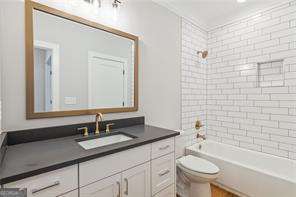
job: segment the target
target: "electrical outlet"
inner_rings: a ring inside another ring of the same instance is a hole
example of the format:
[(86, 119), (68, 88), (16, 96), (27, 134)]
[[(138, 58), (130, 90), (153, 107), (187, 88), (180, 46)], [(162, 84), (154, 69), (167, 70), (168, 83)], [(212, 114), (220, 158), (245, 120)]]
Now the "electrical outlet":
[(77, 104), (77, 98), (75, 97), (65, 97), (64, 99), (64, 103), (67, 105), (73, 105)]

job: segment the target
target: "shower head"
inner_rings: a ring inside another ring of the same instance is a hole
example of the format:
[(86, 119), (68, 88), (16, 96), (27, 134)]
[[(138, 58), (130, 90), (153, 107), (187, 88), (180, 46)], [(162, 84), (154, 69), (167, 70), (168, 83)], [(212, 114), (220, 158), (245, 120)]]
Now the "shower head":
[(197, 55), (202, 54), (202, 58), (205, 59), (208, 55), (208, 51), (198, 51), (197, 54), (199, 54)]

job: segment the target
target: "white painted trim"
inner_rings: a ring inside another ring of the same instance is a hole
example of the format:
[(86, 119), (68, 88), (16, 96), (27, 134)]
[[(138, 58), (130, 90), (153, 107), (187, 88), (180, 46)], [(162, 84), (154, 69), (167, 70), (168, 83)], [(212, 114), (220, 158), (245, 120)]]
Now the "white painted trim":
[(52, 92), (53, 98), (52, 102), (53, 111), (59, 111), (60, 103), (60, 60), (60, 52), (59, 45), (54, 43), (45, 42), (45, 41), (34, 40), (34, 47), (42, 49), (48, 49), (52, 50), (53, 54), (52, 59)]
[[(123, 62), (124, 66), (125, 73), (127, 70), (127, 64), (128, 66), (127, 59), (125, 58), (119, 57), (110, 55), (97, 52), (93, 51), (88, 51), (88, 108), (91, 109), (92, 109), (92, 104), (91, 99), (92, 95), (91, 90), (91, 59), (94, 57), (98, 57), (104, 59), (108, 59), (120, 62)], [(126, 87), (124, 93), (124, 101), (126, 105), (128, 100), (128, 98), (127, 100), (128, 90), (128, 85), (126, 76), (125, 78), (125, 82), (124, 86)]]

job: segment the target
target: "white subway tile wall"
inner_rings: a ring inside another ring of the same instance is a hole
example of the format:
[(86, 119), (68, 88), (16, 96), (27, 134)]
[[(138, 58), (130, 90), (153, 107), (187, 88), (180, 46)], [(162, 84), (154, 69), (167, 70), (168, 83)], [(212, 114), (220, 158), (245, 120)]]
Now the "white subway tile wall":
[[(206, 119), (206, 74), (207, 64), (205, 59), (202, 59), (201, 55), (197, 55), (197, 51), (207, 50), (207, 32), (201, 29), (197, 26), (188, 21), (183, 19), (182, 22), (182, 64), (181, 79), (182, 109), (182, 128), (183, 130), (194, 128), (195, 122), (198, 119), (202, 121), (205, 125)], [(200, 130), (204, 133), (204, 127)]]
[[(258, 76), (258, 86), (261, 87), (273, 87), (284, 86), (284, 82), (283, 65), (283, 61), (281, 60), (277, 61), (274, 61), (262, 63), (259, 63), (258, 66), (257, 71), (251, 74)], [(250, 72), (247, 72), (247, 75), (250, 75)]]
[[(296, 0), (260, 13), (214, 29), (206, 33), (184, 19), (182, 23), (182, 129), (193, 128), (196, 118), (201, 119), (206, 125), (207, 137), (220, 142), (296, 160), (296, 51), (295, 47), (296, 39)], [(283, 65), (275, 65), (275, 68), (283, 67), (281, 72), (268, 73), (269, 69), (263, 69), (265, 78), (262, 82), (270, 82), (272, 83), (258, 85), (259, 81), (258, 74), (258, 63), (282, 60)], [(196, 57), (196, 50), (209, 49), (209, 56), (206, 62)]]
[[(296, 29), (295, 25), (296, 15), (296, 8), (295, 1), (293, 1), (236, 22), (232, 24), (226, 25), (215, 29), (208, 32), (208, 44), (209, 52), (207, 76), (207, 135), (208, 137), (221, 142), (292, 159), (296, 159), (296, 116), (295, 112), (296, 100), (296, 52), (295, 48), (296, 36)], [(277, 61), (272, 63), (264, 63), (262, 62)]]

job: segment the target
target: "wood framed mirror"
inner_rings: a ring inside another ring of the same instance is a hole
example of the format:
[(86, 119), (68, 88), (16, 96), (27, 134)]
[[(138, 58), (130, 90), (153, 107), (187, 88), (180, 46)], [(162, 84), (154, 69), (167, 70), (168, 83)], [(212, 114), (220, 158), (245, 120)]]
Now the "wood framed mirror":
[(27, 119), (31, 119), (95, 114), (99, 112), (104, 113), (133, 112), (138, 110), (138, 37), (85, 19), (30, 0), (25, 0), (26, 41), (26, 115)]

